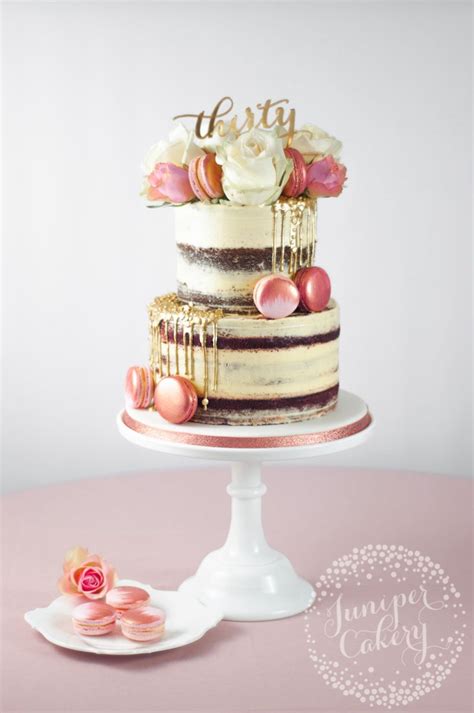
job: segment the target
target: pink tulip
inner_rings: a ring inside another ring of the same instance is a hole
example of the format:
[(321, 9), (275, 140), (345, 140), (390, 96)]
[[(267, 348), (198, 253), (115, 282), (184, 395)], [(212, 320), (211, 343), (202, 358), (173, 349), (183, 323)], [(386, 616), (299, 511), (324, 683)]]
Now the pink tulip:
[(117, 577), (116, 571), (98, 555), (91, 555), (83, 548), (79, 547), (69, 551), (66, 555), (63, 567), (64, 573), (58, 583), (59, 589), (63, 594), (82, 595), (89, 599), (99, 599), (104, 597), (108, 590), (114, 587)]
[(172, 163), (157, 163), (153, 171), (147, 178), (149, 184), (146, 192), (148, 200), (153, 201), (163, 201), (175, 204), (181, 204), (196, 199), (189, 180), (187, 167), (178, 166)]
[(342, 191), (346, 176), (347, 169), (344, 165), (337, 163), (331, 155), (330, 155), (321, 160), (316, 161), (307, 167), (307, 182), (306, 189), (308, 194), (312, 197), (338, 197)]

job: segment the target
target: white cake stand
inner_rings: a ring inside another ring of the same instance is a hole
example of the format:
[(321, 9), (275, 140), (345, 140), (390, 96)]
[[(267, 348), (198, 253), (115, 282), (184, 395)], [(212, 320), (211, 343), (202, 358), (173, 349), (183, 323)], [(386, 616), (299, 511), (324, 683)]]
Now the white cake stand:
[(226, 619), (244, 621), (269, 620), (287, 617), (301, 612), (311, 604), (315, 595), (311, 585), (297, 575), (288, 559), (267, 544), (261, 521), (261, 499), (267, 490), (261, 479), (262, 462), (310, 457), (351, 448), (367, 440), (375, 425), (364, 401), (350, 393), (341, 390), (336, 409), (322, 418), (313, 419), (299, 423), (256, 427), (234, 426), (217, 426), (189, 423), (178, 426), (165, 422), (155, 411), (129, 410), (120, 412), (117, 419), (119, 431), (125, 438), (139, 446), (167, 453), (194, 458), (228, 461), (232, 462), (232, 480), (226, 489), (232, 500), (232, 514), (229, 532), (224, 546), (204, 557), (195, 575), (184, 581), (179, 589), (195, 594), (201, 601), (219, 607)]

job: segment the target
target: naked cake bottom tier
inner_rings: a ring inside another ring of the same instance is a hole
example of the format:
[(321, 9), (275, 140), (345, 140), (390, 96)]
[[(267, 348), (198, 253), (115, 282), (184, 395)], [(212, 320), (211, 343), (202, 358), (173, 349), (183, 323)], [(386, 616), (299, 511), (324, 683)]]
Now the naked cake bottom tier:
[(269, 320), (258, 314), (252, 315), (225, 314), (197, 309), (178, 300), (174, 294), (154, 300), (149, 308), (151, 356), (150, 361), (157, 378), (171, 374), (181, 374), (192, 381), (198, 393), (199, 405), (193, 421), (204, 423), (239, 425), (262, 425), (300, 421), (322, 415), (336, 406), (338, 387), (339, 308), (333, 299), (324, 311), (317, 313), (296, 313), (284, 319)]

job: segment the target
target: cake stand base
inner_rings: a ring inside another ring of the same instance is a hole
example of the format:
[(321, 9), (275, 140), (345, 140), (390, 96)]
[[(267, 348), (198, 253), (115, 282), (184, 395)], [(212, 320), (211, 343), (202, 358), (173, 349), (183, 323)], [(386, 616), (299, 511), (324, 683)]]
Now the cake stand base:
[(226, 461), (232, 463), (232, 480), (227, 489), (232, 504), (230, 528), (223, 547), (206, 555), (195, 575), (184, 581), (179, 589), (193, 594), (203, 602), (220, 609), (225, 619), (247, 621), (279, 619), (299, 613), (312, 604), (314, 597), (312, 586), (297, 575), (288, 559), (268, 545), (262, 527), (261, 512), (262, 496), (267, 492), (261, 477), (261, 463), (315, 456), (354, 447), (364, 442), (373, 430), (373, 421), (364, 401), (355, 395), (341, 390), (336, 409), (324, 417), (297, 423), (256, 427), (205, 425), (191, 422), (177, 426), (163, 421), (156, 412), (133, 410), (122, 411), (117, 418), (118, 427), (122, 435), (136, 445), (162, 452), (188, 457)]
[(232, 468), (232, 481), (227, 490), (232, 499), (232, 514), (229, 534), (223, 547), (208, 554), (201, 563), (195, 575), (184, 582), (179, 589), (196, 595), (198, 599), (223, 611), (226, 619), (243, 621), (268, 620), (282, 618), (299, 613), (311, 605), (315, 595), (312, 586), (296, 574), (288, 559), (268, 545), (263, 532), (261, 520), (261, 499), (267, 488), (262, 482), (260, 463), (233, 463)]

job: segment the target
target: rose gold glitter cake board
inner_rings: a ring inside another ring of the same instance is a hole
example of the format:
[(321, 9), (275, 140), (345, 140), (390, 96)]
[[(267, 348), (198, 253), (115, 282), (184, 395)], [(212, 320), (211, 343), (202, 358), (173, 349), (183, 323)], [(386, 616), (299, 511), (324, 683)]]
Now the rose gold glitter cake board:
[[(319, 454), (324, 445), (330, 446), (325, 452), (345, 449), (368, 437), (366, 431), (371, 428), (373, 420), (368, 408), (364, 401), (355, 395), (341, 390), (336, 408), (323, 416), (297, 423), (268, 425), (264, 426), (230, 426), (201, 424), (190, 422), (178, 426), (167, 422), (154, 411), (131, 409), (124, 410), (118, 417), (118, 425), (122, 435), (138, 445), (167, 452), (183, 454), (183, 449), (192, 449), (192, 454), (198, 457), (209, 457), (211, 451), (217, 448), (216, 458), (224, 460), (228, 458), (221, 451), (239, 449), (239, 458), (244, 457), (246, 452), (264, 448), (267, 452), (258, 456), (262, 460), (271, 460), (269, 451), (278, 451), (277, 455), (284, 455), (284, 451), (288, 451), (287, 458), (306, 457), (312, 454), (307, 451), (316, 448), (315, 454)], [(199, 449), (207, 451), (199, 456)], [(302, 447), (304, 452), (299, 452)]]

